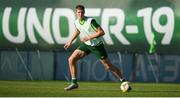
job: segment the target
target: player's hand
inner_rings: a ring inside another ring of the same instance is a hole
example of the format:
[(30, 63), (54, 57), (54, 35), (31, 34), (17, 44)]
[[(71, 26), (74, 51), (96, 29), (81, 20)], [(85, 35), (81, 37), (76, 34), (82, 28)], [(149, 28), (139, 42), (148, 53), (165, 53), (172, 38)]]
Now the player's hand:
[(91, 40), (87, 37), (84, 37), (80, 39), (82, 42), (87, 42), (85, 41)]
[(67, 42), (64, 46), (64, 49), (67, 50), (71, 44), (71, 42)]

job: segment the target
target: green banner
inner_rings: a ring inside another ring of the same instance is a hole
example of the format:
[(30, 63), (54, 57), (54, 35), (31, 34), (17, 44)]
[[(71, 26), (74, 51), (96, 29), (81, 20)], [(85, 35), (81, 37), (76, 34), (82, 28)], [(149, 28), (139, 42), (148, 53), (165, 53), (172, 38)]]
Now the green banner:
[[(106, 34), (104, 35), (104, 39), (107, 51), (137, 52), (148, 52), (152, 53), (152, 51), (159, 53), (180, 53), (180, 47), (178, 42), (180, 42), (180, 6), (179, 8), (180, 0), (98, 0), (49, 0), (30, 0), (32, 1), (20, 0), (15, 1), (11, 0), (1, 0), (0, 13), (0, 49), (12, 49), (17, 48), (23, 50), (34, 50), (38, 49), (43, 50), (57, 50), (64, 51), (63, 46), (70, 38), (75, 28), (74, 21), (76, 18), (74, 11), (74, 7), (79, 4), (83, 4), (86, 8), (86, 16), (94, 17), (104, 30)], [(69, 50), (69, 51), (73, 50), (78, 45), (79, 41), (78, 38)]]

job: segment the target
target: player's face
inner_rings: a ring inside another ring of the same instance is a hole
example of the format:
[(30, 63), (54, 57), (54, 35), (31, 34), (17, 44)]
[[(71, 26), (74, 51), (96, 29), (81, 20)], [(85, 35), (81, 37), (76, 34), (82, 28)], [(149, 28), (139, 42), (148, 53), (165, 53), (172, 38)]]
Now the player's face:
[(85, 17), (84, 16), (85, 11), (80, 9), (76, 9), (76, 15), (79, 20), (81, 20)]

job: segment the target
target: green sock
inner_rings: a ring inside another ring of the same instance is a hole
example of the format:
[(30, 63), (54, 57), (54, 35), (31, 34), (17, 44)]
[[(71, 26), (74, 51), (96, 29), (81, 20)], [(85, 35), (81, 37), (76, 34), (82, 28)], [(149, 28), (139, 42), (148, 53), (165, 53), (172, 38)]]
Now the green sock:
[(71, 83), (76, 84), (77, 84), (77, 79), (76, 78), (72, 78)]
[(125, 82), (127, 80), (125, 79), (120, 79), (120, 83)]

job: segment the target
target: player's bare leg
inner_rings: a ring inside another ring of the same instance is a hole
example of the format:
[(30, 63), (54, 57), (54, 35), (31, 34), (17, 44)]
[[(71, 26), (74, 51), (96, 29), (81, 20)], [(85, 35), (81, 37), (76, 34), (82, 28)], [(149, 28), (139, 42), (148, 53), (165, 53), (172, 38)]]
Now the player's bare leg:
[[(126, 81), (123, 77), (122, 73), (121, 72), (117, 67), (112, 64), (108, 58), (104, 58), (106, 59), (100, 60), (102, 64), (103, 64), (106, 69), (106, 70), (110, 70), (113, 74), (113, 75), (117, 77), (117, 80), (118, 78), (121, 82), (125, 82)], [(129, 91), (133, 88), (129, 87)]]
[(100, 60), (101, 62), (104, 66), (107, 71), (108, 69), (112, 71), (113, 75), (115, 76), (120, 80), (124, 79), (123, 78), (123, 75), (122, 74), (117, 67), (112, 65), (112, 63), (108, 60), (110, 59), (106, 58), (102, 60)]
[(66, 90), (70, 90), (78, 88), (78, 86), (76, 76), (76, 69), (77, 71), (76, 67), (76, 63), (78, 60), (86, 55), (86, 53), (80, 50), (76, 49), (69, 58), (68, 60), (69, 66), (71, 77), (72, 78), (71, 83), (68, 87), (64, 88)]

